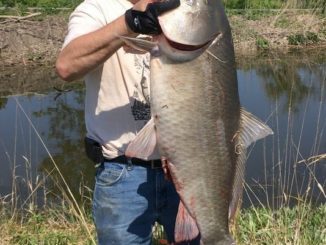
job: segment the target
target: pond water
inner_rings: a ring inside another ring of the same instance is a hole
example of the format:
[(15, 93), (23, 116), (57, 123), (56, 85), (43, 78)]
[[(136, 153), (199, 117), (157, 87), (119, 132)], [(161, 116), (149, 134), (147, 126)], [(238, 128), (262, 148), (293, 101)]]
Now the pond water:
[[(301, 54), (288, 54), (288, 55), (246, 58), (238, 62), (238, 76), (241, 104), (250, 112), (268, 124), (274, 130), (274, 135), (259, 141), (249, 148), (246, 172), (246, 186), (244, 194), (244, 206), (263, 204), (277, 207), (284, 203), (293, 203), (303, 199), (318, 203), (325, 203), (326, 169), (326, 65), (325, 56)], [(93, 188), (94, 166), (84, 155), (83, 140), (85, 132), (83, 108), (84, 104), (84, 89), (81, 82), (79, 87), (67, 92), (60, 93), (55, 90), (44, 93), (4, 96), (0, 98), (0, 197), (5, 201), (19, 200), (24, 204), (32, 202), (42, 204), (61, 195), (65, 185), (57, 170), (59, 168), (68, 186), (76, 196), (85, 195)], [(53, 176), (56, 181), (50, 180), (49, 175)]]

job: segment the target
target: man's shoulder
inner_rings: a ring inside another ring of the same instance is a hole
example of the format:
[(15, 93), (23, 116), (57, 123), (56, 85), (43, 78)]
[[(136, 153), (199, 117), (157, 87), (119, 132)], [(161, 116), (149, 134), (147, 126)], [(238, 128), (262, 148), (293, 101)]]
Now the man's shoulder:
[(130, 3), (126, 0), (85, 0), (77, 6), (70, 16), (70, 22), (74, 23), (78, 23), (87, 24), (88, 22), (93, 23), (94, 21), (100, 25), (100, 26), (109, 23), (124, 13), (128, 8)]
[(76, 10), (80, 9), (84, 9), (90, 7), (95, 7), (106, 11), (111, 10), (117, 10), (123, 8), (129, 7), (130, 3), (126, 0), (86, 0), (81, 3), (80, 3), (76, 9)]

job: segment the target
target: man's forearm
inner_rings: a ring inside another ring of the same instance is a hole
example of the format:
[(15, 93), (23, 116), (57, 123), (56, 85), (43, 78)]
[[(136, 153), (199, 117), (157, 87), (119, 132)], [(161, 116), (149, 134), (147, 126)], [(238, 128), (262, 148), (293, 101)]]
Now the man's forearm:
[(136, 33), (149, 34), (159, 34), (161, 31), (157, 17), (159, 14), (175, 8), (180, 5), (180, 0), (167, 0), (163, 1), (159, 0), (128, 0), (134, 4), (133, 9), (127, 11), (128, 15), (124, 15), (100, 29), (91, 33), (79, 37), (71, 41), (61, 52), (58, 57), (56, 64), (56, 68), (57, 72), (61, 78), (67, 81), (71, 81), (80, 78), (104, 62), (124, 44), (122, 40), (120, 40), (118, 36), (138, 36)]
[(114, 21), (100, 29), (91, 33), (79, 37), (71, 41), (60, 53), (56, 62), (56, 69), (58, 74), (63, 80), (70, 81), (80, 78), (96, 67), (101, 64), (120, 48), (124, 43), (117, 37), (120, 35), (137, 36), (131, 31), (130, 31), (125, 22), (124, 14)]

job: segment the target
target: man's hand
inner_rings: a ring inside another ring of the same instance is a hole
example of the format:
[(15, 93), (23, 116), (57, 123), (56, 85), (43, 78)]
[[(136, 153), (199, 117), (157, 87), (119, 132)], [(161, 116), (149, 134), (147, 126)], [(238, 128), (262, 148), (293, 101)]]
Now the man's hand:
[(171, 10), (180, 6), (180, 0), (161, 0), (153, 2), (147, 3), (143, 1), (138, 2), (134, 7), (126, 11), (125, 15), (125, 19), (128, 26), (133, 32), (141, 34), (160, 34), (162, 31), (158, 20), (158, 16), (166, 11)]

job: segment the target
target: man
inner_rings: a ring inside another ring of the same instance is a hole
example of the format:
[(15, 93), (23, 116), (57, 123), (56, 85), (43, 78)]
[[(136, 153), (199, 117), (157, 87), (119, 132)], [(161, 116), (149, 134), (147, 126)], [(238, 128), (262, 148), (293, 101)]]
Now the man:
[[(91, 158), (96, 162), (101, 163), (97, 170), (96, 181), (93, 200), (93, 213), (99, 244), (108, 245), (115, 244), (120, 245), (151, 244), (151, 231), (155, 220), (163, 225), (169, 242), (174, 243), (174, 230), (176, 215), (178, 210), (179, 198), (172, 183), (166, 180), (161, 166), (160, 157), (156, 151), (150, 158), (152, 161), (143, 161), (139, 159), (127, 159), (124, 155), (127, 146), (150, 118), (149, 95), (149, 54), (130, 53), (130, 49), (120, 40), (119, 36), (135, 37), (139, 34), (159, 34), (161, 30), (157, 18), (159, 14), (179, 6), (179, 0), (173, 0), (151, 3), (152, 0), (86, 0), (77, 7), (70, 17), (67, 36), (57, 60), (56, 67), (59, 76), (63, 79), (69, 81), (84, 77), (86, 85), (85, 116), (87, 132), (87, 141), (91, 148), (87, 150)], [(197, 240), (193, 244), (199, 244)]]

